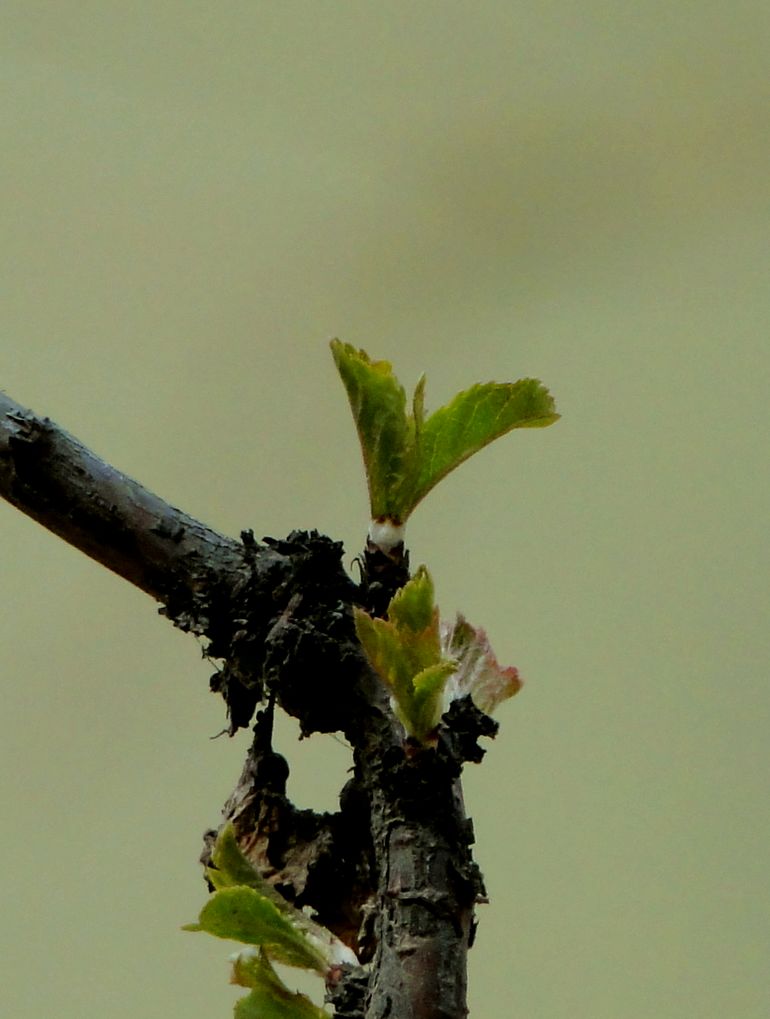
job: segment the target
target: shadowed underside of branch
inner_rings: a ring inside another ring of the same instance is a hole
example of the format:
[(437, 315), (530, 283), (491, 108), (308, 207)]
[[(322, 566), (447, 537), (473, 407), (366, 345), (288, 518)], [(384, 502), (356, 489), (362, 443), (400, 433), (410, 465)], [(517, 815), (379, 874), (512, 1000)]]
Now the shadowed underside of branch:
[[(339, 1015), (365, 1019), (459, 1019), (465, 1015), (466, 954), (472, 937), (474, 904), (483, 894), (482, 880), (471, 856), (472, 831), (463, 809), (459, 778), (464, 760), (481, 760), (477, 737), (494, 735), (496, 725), (466, 700), (453, 705), (436, 749), (410, 747), (393, 717), (382, 686), (361, 653), (351, 620), (354, 603), (379, 613), (408, 574), (405, 556), (382, 557), (370, 547), (364, 555), (363, 583), (355, 585), (341, 567), (342, 546), (314, 532), (294, 532), (285, 539), (256, 541), (249, 530), (238, 541), (220, 534), (168, 504), (94, 455), (73, 437), (0, 393), (0, 495), (21, 511), (154, 598), (174, 624), (205, 639), (208, 656), (222, 663), (210, 684), (226, 700), (231, 732), (252, 724), (256, 707), (264, 704), (241, 778), (224, 810), (246, 855), (291, 903), (312, 909), (320, 921), (357, 952), (363, 968), (352, 968), (327, 992)], [(273, 702), (298, 719), (303, 734), (342, 731), (353, 747), (353, 772), (334, 815), (298, 810), (286, 797), (287, 764), (270, 746)]]

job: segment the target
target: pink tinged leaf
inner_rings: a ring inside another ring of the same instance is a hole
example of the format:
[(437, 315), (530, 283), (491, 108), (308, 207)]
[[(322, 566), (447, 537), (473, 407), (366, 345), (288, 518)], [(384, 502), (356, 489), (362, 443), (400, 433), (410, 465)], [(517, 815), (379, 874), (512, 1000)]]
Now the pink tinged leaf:
[(454, 623), (441, 622), (441, 647), (444, 655), (453, 657), (458, 663), (457, 670), (447, 682), (444, 692), (444, 708), (448, 708), (451, 701), (470, 695), (478, 708), (490, 715), (501, 702), (515, 695), (521, 688), (523, 684), (515, 667), (502, 668), (499, 664), (483, 629), (474, 627), (459, 613)]

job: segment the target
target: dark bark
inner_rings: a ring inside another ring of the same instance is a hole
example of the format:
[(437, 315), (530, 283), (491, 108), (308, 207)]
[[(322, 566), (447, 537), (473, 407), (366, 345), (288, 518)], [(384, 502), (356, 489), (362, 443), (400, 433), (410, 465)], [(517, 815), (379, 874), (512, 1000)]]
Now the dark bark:
[[(225, 698), (231, 731), (252, 724), (256, 707), (262, 702), (244, 772), (223, 813), (234, 824), (241, 848), (288, 900), (312, 909), (320, 921), (356, 950), (364, 968), (349, 968), (327, 992), (339, 1015), (355, 1019), (456, 1019), (465, 1016), (466, 954), (472, 940), (474, 903), (484, 896), (481, 877), (471, 855), (472, 828), (464, 813), (459, 779), (463, 762), (481, 760), (478, 737), (494, 735), (495, 725), (468, 701), (456, 703), (444, 718), (435, 750), (411, 745), (391, 713), (384, 688), (363, 657), (355, 637), (351, 607), (358, 602), (379, 615), (408, 576), (408, 557), (401, 548), (386, 555), (370, 544), (361, 558), (361, 583), (356, 585), (341, 568), (342, 546), (315, 532), (294, 532), (285, 539), (258, 541), (246, 530), (239, 541), (223, 536), (171, 506), (101, 460), (65, 432), (0, 394), (0, 495), (58, 535), (151, 595), (175, 625), (205, 638), (208, 656), (222, 662), (210, 685)], [(341, 731), (353, 747), (353, 774), (340, 796), (340, 810), (330, 815), (295, 808), (285, 794), (288, 765), (270, 746), (274, 703), (299, 720), (303, 734)]]
[(94, 455), (77, 440), (47, 419), (38, 417), (0, 392), (0, 494), (27, 515), (156, 599), (164, 602), (168, 594), (169, 579), (177, 587), (182, 583), (193, 589), (208, 577), (227, 573), (237, 567), (243, 555), (238, 543), (214, 531), (171, 506)]

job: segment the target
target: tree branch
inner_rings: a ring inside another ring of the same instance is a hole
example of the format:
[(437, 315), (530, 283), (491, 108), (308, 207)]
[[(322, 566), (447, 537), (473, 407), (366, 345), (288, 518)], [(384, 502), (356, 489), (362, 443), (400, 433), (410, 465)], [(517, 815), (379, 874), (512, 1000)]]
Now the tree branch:
[(351, 606), (355, 602), (381, 614), (392, 595), (408, 578), (408, 560), (402, 548), (387, 556), (371, 546), (364, 552), (361, 586), (355, 585), (341, 567), (342, 546), (315, 532), (294, 532), (285, 539), (256, 542), (251, 532), (242, 532), (240, 543), (201, 524), (105, 463), (66, 432), (0, 393), (0, 494), (21, 511), (153, 597), (176, 626), (206, 638), (208, 655), (223, 662), (210, 683), (227, 701), (231, 732), (250, 724), (257, 704), (267, 698), (298, 719), (303, 733), (343, 731), (354, 748), (353, 776), (341, 794), (341, 809), (333, 815), (297, 810), (285, 795), (286, 764), (270, 747), (271, 709), (260, 714), (243, 775), (225, 809), (243, 849), (286, 897), (315, 911), (319, 919), (355, 949), (369, 968), (348, 973), (328, 993), (339, 1015), (365, 1019), (464, 1019), (466, 954), (472, 938), (474, 904), (483, 894), (482, 879), (471, 857), (472, 830), (464, 814), (459, 778), (464, 760), (481, 760), (477, 737), (493, 735), (497, 727), (466, 698), (445, 714), (437, 749), (410, 746), (390, 709), (385, 689), (364, 658), (355, 636)]
[(242, 561), (242, 547), (237, 542), (214, 531), (170, 505), (127, 476), (106, 463), (46, 417), (41, 418), (0, 392), (0, 495), (43, 526), (156, 599), (165, 602), (170, 586), (186, 583), (193, 588), (202, 572), (209, 573), (213, 564), (227, 573)]

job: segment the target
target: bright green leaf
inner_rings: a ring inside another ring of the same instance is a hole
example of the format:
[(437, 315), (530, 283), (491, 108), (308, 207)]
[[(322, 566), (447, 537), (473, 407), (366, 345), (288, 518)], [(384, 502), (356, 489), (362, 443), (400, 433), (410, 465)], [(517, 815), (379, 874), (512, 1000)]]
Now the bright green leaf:
[(202, 909), (197, 925), (188, 925), (183, 929), (195, 931), (204, 931), (218, 937), (263, 947), (270, 957), (287, 965), (317, 970), (324, 975), (328, 969), (328, 963), (321, 953), (267, 897), (250, 887), (238, 886), (222, 889), (214, 893)]
[(409, 513), (439, 481), (473, 454), (496, 439), (517, 428), (547, 426), (558, 420), (553, 399), (547, 389), (536, 379), (523, 379), (511, 384), (486, 383), (476, 385), (458, 394), (446, 405), (429, 416), (420, 431), (416, 458), (417, 474), (404, 483), (403, 499), (409, 506)]
[(413, 409), (414, 429), (415, 439), (418, 439), (423, 426), (425, 413), (424, 410), (424, 393), (426, 381), (426, 375), (423, 373), (418, 380), (414, 391), (412, 405)]
[(433, 614), (429, 625), (419, 632), (390, 621), (371, 617), (361, 609), (354, 608), (354, 618), (358, 637), (372, 666), (385, 680), (397, 697), (401, 697), (407, 688), (411, 690), (412, 679), (418, 673), (439, 661), (441, 657), (437, 610)]
[(338, 340), (333, 340), (331, 344), (333, 356), (347, 392), (362, 447), (369, 490), (372, 517), (394, 517), (394, 510), (389, 501), (390, 495), (401, 488), (408, 473), (406, 459), (410, 443), (406, 412), (406, 396), (403, 388), (393, 374), (391, 364), (385, 361), (372, 361), (366, 353)]
[(360, 439), (368, 482), (373, 531), (391, 544), (397, 543), (384, 524), (402, 525), (418, 504), (437, 483), (462, 462), (495, 439), (516, 428), (548, 426), (558, 419), (553, 400), (548, 391), (537, 379), (523, 379), (513, 383), (488, 383), (475, 385), (454, 397), (449, 403), (426, 418), (424, 407), (425, 375), (418, 381), (408, 414), (405, 393), (387, 361), (372, 361), (366, 353), (334, 339), (331, 344), (334, 358), (346, 389)]
[(353, 610), (357, 635), (369, 662), (391, 691), (395, 711), (408, 734), (423, 742), (429, 741), (442, 713), (442, 697), (444, 684), (457, 665), (453, 660), (442, 655), (440, 643), (438, 610), (434, 603), (433, 582), (426, 568), (422, 565), (410, 580), (391, 599), (386, 620), (372, 617), (358, 607)]
[(393, 686), (394, 673), (401, 654), (401, 639), (395, 626), (388, 621), (373, 617), (358, 607), (354, 607), (354, 620), (357, 635), (368, 660), (374, 669)]
[(234, 1010), (235, 1019), (330, 1019), (329, 1012), (315, 1005), (306, 995), (290, 991), (279, 977), (263, 953), (246, 950), (236, 956), (233, 965), (232, 982), (252, 989), (250, 993), (236, 1002)]
[(238, 844), (233, 825), (228, 822), (219, 833), (211, 853), (211, 866), (206, 868), (206, 876), (216, 889), (239, 886), (248, 886), (258, 891), (266, 897), (271, 899), (282, 912), (289, 904), (262, 876), (244, 855)]
[[(221, 830), (212, 849), (212, 864), (205, 872), (217, 891), (228, 889), (251, 889), (262, 899), (273, 905), (291, 932), (291, 944), (302, 944), (299, 959), (311, 958), (310, 966), (323, 972), (336, 965), (358, 963), (355, 953), (328, 930), (307, 916), (290, 903), (254, 868), (239, 847), (233, 825), (229, 822)], [(278, 959), (276, 946), (268, 941), (256, 941), (252, 938), (241, 938), (237, 932), (223, 933), (206, 928), (202, 922), (189, 925), (182, 929), (197, 931), (206, 930), (216, 935), (252, 943), (266, 944), (270, 953)], [(209, 907), (223, 911), (223, 900), (219, 898), (217, 907)], [(264, 913), (273, 920), (273, 914), (265, 906)], [(308, 961), (298, 961), (295, 965), (308, 966)], [(284, 925), (280, 930), (287, 931)]]
[(387, 612), (388, 619), (400, 629), (420, 632), (435, 624), (434, 588), (432, 580), (425, 566), (421, 565), (407, 583), (395, 593), (389, 604)]
[(233, 823), (226, 823), (220, 831), (212, 849), (211, 860), (212, 865), (206, 868), (206, 876), (216, 890), (229, 887), (246, 886), (254, 889), (274, 904), (278, 910), (292, 918), (297, 927), (309, 922), (305, 916), (291, 905), (262, 875), (251, 863), (243, 853), (238, 844)]
[(434, 604), (433, 582), (425, 567), (421, 565), (414, 575), (392, 598), (387, 611), (387, 620), (374, 619), (360, 609), (354, 609), (357, 633), (371, 663), (378, 672), (386, 677), (390, 685), (397, 689), (404, 677), (410, 682), (415, 674), (440, 660), (439, 624), (438, 610)]
[(236, 1002), (234, 1008), (234, 1019), (331, 1019), (330, 1013), (314, 1004), (303, 993), (287, 991), (289, 998), (278, 998), (260, 988), (254, 990)]
[(412, 682), (413, 692), (411, 707), (411, 717), (412, 735), (424, 743), (438, 724), (443, 712), (442, 696), (445, 684), (456, 668), (456, 662), (452, 660), (443, 660), (425, 669), (414, 677)]

